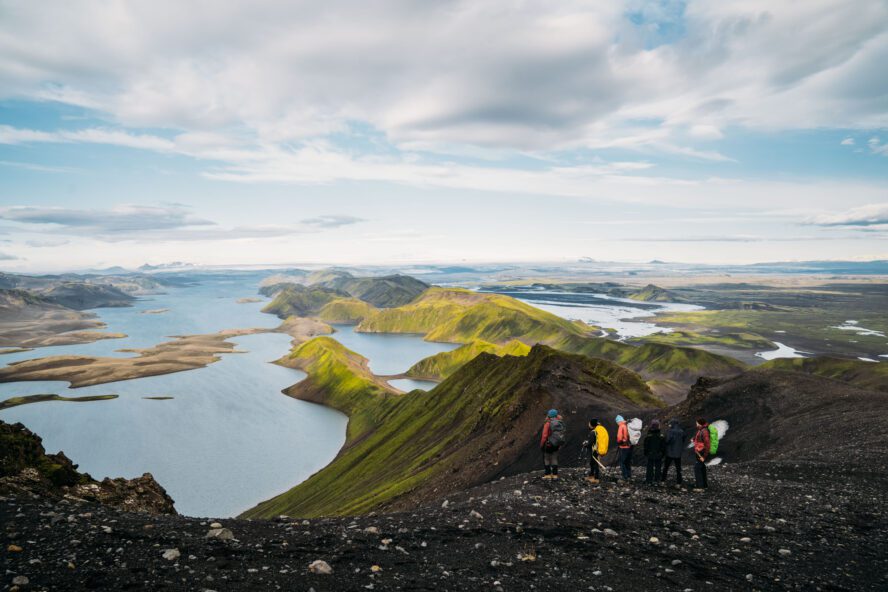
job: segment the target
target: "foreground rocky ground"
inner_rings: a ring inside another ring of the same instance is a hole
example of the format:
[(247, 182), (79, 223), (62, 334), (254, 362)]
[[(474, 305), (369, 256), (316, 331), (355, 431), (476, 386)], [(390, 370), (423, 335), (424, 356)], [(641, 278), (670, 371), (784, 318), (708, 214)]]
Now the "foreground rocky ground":
[[(131, 513), (90, 502), (46, 499), (23, 494), (5, 495), (0, 501), (4, 572), (2, 590), (130, 589), (175, 590), (611, 590), (888, 590), (888, 544), (883, 475), (845, 474), (824, 465), (757, 462), (711, 468), (712, 489), (703, 495), (672, 487), (652, 489), (642, 485), (639, 474), (631, 485), (589, 486), (579, 469), (566, 469), (560, 482), (543, 481), (539, 472), (505, 478), (410, 512), (305, 521), (286, 517), (271, 521), (215, 520)], [(308, 566), (318, 559), (328, 564), (333, 573), (312, 573)]]

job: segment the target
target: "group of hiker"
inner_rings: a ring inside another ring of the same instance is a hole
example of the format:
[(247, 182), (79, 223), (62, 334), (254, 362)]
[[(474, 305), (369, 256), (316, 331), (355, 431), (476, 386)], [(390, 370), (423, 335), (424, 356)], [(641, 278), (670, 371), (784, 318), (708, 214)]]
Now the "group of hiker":
[[(627, 421), (622, 415), (616, 415), (615, 420), (617, 426), (616, 435), (617, 454), (614, 463), (619, 464), (622, 480), (630, 481), (632, 473), (632, 461), (636, 446), (641, 443), (646, 463), (645, 483), (654, 486), (666, 482), (670, 468), (674, 466), (676, 486), (683, 485), (682, 456), (687, 444), (685, 432), (678, 419), (671, 419), (665, 433), (661, 429), (660, 420), (652, 420), (642, 441), (643, 421), (637, 417)], [(716, 453), (718, 444), (718, 431), (703, 418), (698, 418), (691, 444), (694, 456), (695, 491), (703, 491), (708, 487), (707, 476), (707, 461)], [(545, 479), (558, 479), (558, 452), (566, 443), (566, 428), (563, 418), (555, 408), (548, 411), (542, 431), (540, 446), (544, 456)], [(596, 417), (588, 421), (588, 435), (581, 448), (590, 454), (589, 482), (595, 484), (601, 481), (602, 469), (607, 470), (602, 460), (609, 450), (610, 437), (608, 431)]]

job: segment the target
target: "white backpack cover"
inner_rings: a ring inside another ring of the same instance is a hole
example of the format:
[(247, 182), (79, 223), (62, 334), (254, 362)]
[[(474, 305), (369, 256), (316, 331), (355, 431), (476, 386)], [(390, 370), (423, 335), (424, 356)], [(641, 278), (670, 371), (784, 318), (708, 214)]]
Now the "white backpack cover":
[(643, 423), (640, 418), (632, 418), (627, 424), (629, 435), (630, 444), (634, 446), (637, 445), (641, 438), (642, 433)]

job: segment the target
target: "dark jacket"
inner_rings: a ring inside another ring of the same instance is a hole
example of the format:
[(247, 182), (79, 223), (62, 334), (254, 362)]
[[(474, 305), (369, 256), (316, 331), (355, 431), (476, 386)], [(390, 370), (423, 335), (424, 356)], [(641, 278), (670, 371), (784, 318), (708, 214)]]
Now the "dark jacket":
[(644, 440), (644, 455), (650, 459), (661, 459), (664, 457), (666, 450), (666, 440), (658, 428), (650, 428)]
[(666, 435), (666, 456), (670, 458), (680, 458), (684, 449), (685, 441), (684, 431), (677, 420), (673, 420), (670, 425)]

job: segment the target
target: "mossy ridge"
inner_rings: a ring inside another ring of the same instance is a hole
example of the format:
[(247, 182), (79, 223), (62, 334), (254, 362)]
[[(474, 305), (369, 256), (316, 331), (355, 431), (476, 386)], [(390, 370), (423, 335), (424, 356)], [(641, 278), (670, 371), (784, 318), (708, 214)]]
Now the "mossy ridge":
[(428, 341), (444, 341), (456, 343), (468, 343), (475, 340), (482, 340), (501, 345), (518, 338), (527, 343), (545, 342), (563, 334), (584, 335), (583, 326), (510, 297), (491, 293), (479, 293), (464, 289), (442, 288), (430, 288), (415, 301), (400, 308), (382, 310), (365, 320), (356, 328), (360, 332), (422, 333)]
[(357, 330), (369, 332), (406, 332), (423, 334), (427, 340), (466, 343), (482, 341), (501, 346), (516, 339), (529, 346), (540, 343), (568, 352), (603, 358), (627, 367), (649, 378), (665, 378), (691, 384), (701, 375), (722, 376), (735, 374), (744, 370), (746, 365), (734, 359), (698, 349), (653, 343), (638, 346), (590, 335), (591, 328), (583, 324), (569, 321), (508, 296), (491, 293), (480, 293), (462, 289), (431, 288), (413, 303), (403, 307), (381, 310), (358, 325)]
[(492, 354), (501, 357), (505, 355), (524, 356), (528, 354), (531, 348), (520, 340), (514, 340), (502, 345), (498, 345), (482, 340), (475, 340), (454, 350), (440, 353), (427, 357), (413, 365), (405, 374), (410, 377), (431, 380), (441, 380), (448, 377), (461, 367), (483, 352)]
[(859, 387), (888, 392), (888, 364), (824, 356), (808, 358), (784, 358), (768, 361), (757, 368), (764, 369), (791, 370), (825, 377), (849, 383)]
[(373, 315), (378, 310), (374, 306), (357, 298), (338, 298), (329, 302), (321, 308), (318, 314), (318, 318), (329, 323), (356, 324)]
[(297, 284), (287, 284), (275, 293), (272, 301), (262, 309), (262, 312), (274, 314), (280, 318), (285, 319), (291, 316), (309, 316), (317, 313), (326, 305), (337, 298), (349, 298), (348, 294), (340, 291), (314, 286), (308, 287)]
[(285, 394), (296, 398), (329, 406), (350, 416), (347, 432), (347, 440), (356, 438), (373, 425), (374, 420), (386, 413), (388, 399), (397, 396), (388, 384), (375, 377), (369, 369), (366, 358), (350, 350), (331, 337), (318, 336), (297, 346), (286, 356), (278, 360), (278, 364), (302, 370), (309, 375), (303, 380), (284, 390)]
[[(358, 392), (349, 402), (353, 409), (352, 422), (375, 406), (377, 416), (358, 423), (371, 427), (350, 433), (346, 446), (331, 464), (294, 488), (244, 513), (242, 517), (255, 518), (285, 514), (304, 517), (364, 513), (393, 503), (409, 492), (411, 498), (480, 482), (493, 477), (534, 446), (534, 431), (545, 409), (559, 398), (578, 397), (623, 409), (659, 404), (639, 375), (604, 360), (562, 353), (545, 346), (536, 346), (526, 357), (496, 356), (483, 352), (427, 394), (419, 391), (385, 399), (382, 405), (357, 405)], [(574, 378), (576, 388), (556, 388), (566, 369)], [(480, 449), (485, 451), (482, 460), (477, 456)], [(374, 400), (365, 393), (362, 400)], [(461, 467), (472, 467), (463, 473)]]

